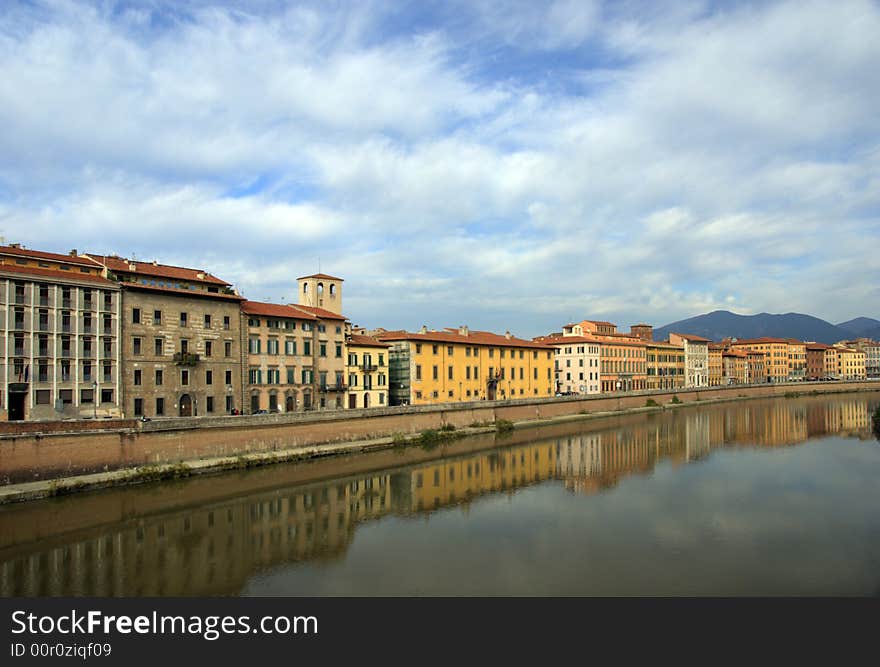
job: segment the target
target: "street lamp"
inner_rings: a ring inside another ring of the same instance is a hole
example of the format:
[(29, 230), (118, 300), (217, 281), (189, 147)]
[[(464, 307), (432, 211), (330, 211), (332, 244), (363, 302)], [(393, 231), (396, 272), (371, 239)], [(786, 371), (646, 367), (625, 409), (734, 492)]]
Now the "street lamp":
[(93, 401), (94, 419), (97, 420), (97, 413), (98, 391), (98, 383), (96, 379), (92, 384), (93, 388)]

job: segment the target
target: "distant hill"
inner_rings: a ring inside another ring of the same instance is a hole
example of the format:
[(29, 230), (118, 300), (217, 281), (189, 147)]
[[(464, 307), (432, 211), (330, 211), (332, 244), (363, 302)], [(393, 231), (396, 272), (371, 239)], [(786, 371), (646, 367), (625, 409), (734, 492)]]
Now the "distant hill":
[(876, 339), (880, 336), (880, 320), (864, 317), (860, 317), (835, 325), (852, 333), (852, 337), (866, 337)]
[(718, 341), (725, 337), (752, 338), (765, 336), (776, 337), (787, 337), (830, 344), (853, 336), (851, 331), (809, 315), (796, 313), (778, 314), (763, 313), (756, 315), (745, 316), (725, 311), (716, 311), (709, 313), (672, 323), (654, 330), (654, 340), (666, 340), (670, 332), (694, 334)]

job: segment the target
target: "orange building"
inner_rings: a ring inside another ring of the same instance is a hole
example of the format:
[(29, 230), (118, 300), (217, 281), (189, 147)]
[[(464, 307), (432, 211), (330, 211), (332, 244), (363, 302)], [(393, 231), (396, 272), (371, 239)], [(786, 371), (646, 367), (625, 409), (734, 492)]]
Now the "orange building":
[(838, 369), (838, 361), (837, 350), (832, 346), (821, 343), (805, 343), (806, 357), (806, 379), (813, 380), (819, 380), (837, 377)]
[(768, 337), (750, 339), (739, 339), (731, 343), (731, 348), (763, 353), (764, 363), (765, 381), (774, 383), (785, 382), (789, 377), (789, 346), (788, 339)]
[(723, 353), (726, 347), (720, 343), (708, 343), (708, 367), (709, 371), (708, 378), (708, 382), (709, 386), (719, 386), (723, 384), (724, 369), (723, 358)]

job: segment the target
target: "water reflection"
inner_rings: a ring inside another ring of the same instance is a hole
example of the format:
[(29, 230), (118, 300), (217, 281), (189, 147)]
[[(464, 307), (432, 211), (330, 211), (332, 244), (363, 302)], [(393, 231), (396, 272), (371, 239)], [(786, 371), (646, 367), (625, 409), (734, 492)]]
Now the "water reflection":
[[(324, 462), (306, 470), (320, 476), (341, 475), (330, 481), (289, 484), (284, 479), (297, 466), (285, 466), (176, 484), (114, 491), (0, 509), (0, 596), (112, 596), (237, 595), (256, 573), (285, 564), (344, 561), (359, 526), (386, 516), (421, 517), (454, 505), (465, 508), (486, 496), (508, 494), (552, 479), (574, 495), (593, 495), (618, 486), (625, 477), (651, 474), (662, 461), (674, 466), (707, 459), (717, 448), (793, 446), (812, 438), (835, 434), (873, 441), (870, 416), (880, 400), (874, 395), (834, 399), (793, 399), (712, 406), (616, 420), (595, 431), (596, 424), (517, 432), (505, 447), (487, 437), (460, 441), (440, 452), (409, 452), (397, 466), (374, 455)], [(384, 469), (361, 473), (375, 466), (381, 461)]]

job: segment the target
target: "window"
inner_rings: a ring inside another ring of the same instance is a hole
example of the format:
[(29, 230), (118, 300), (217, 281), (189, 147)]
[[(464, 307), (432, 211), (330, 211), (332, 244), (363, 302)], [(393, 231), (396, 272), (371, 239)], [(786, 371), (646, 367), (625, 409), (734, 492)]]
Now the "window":
[(449, 366), (448, 367), (448, 378), (449, 380), (453, 380), (453, 366), (451, 365)]
[(143, 416), (143, 398), (134, 398), (134, 416)]
[(437, 345), (432, 345), (432, 352), (435, 356), (436, 355), (438, 354), (439, 346)]
[(422, 378), (422, 369), (421, 365), (416, 365), (415, 372), (416, 370), (416, 380), (421, 380)]
[(259, 354), (261, 351), (261, 342), (259, 338), (255, 337), (250, 337), (248, 343), (248, 352), (251, 354)]
[(228, 316), (224, 316), (223, 321), (223, 327), (226, 331), (230, 329), (230, 317)]
[(311, 342), (307, 340), (305, 341), (304, 342), (304, 350), (303, 354), (306, 355), (311, 355)]
[(133, 375), (133, 383), (136, 387), (142, 385), (142, 371), (139, 369), (135, 369)]
[(82, 389), (80, 395), (80, 404), (89, 404), (93, 403), (94, 399), (94, 390), (90, 389)]
[(164, 398), (158, 397), (160, 398), (156, 398), (156, 404), (155, 413), (157, 416), (161, 416), (165, 414), (164, 407)]
[(342, 344), (338, 343), (337, 343), (335, 347), (335, 354), (336, 358), (341, 358), (342, 356)]
[(185, 312), (181, 312), (179, 322), (181, 327), (186, 327), (187, 325), (187, 313)]
[(249, 384), (253, 385), (257, 385), (261, 384), (261, 370), (257, 368), (250, 368), (248, 372), (248, 380)]
[(287, 338), (285, 341), (285, 355), (297, 355), (296, 348), (296, 340)]
[(162, 321), (162, 311), (160, 310), (154, 310), (153, 323), (155, 325), (161, 325)]
[(321, 342), (319, 345), (319, 356), (323, 357), (327, 356), (326, 352), (326, 348), (327, 346), (325, 342)]
[(211, 329), (212, 323), (212, 316), (209, 314), (205, 314), (204, 317), (204, 328), (207, 329)]
[(181, 370), (181, 385), (185, 386), (189, 385), (189, 371), (187, 370)]
[(231, 352), (232, 345), (231, 341), (226, 341), (224, 344), (224, 352), (226, 357), (228, 357), (232, 356), (232, 350)]
[(155, 369), (155, 385), (159, 386), (163, 385), (163, 370), (159, 369)]
[(101, 403), (113, 403), (113, 389), (101, 389)]
[(291, 368), (287, 368), (286, 370), (287, 384), (295, 384), (295, 369)]
[(231, 385), (232, 383), (232, 371), (226, 369), (225, 374), (225, 384), (227, 385)]
[(206, 374), (206, 385), (212, 385), (213, 383), (213, 371), (207, 369)]
[(141, 337), (133, 337), (133, 355), (142, 355), (141, 344)]
[(212, 342), (210, 341), (206, 341), (205, 344), (205, 356), (207, 357), (211, 357), (212, 355)]
[(452, 354), (453, 356), (453, 346), (448, 346), (447, 349), (447, 354), (451, 356)]
[(416, 344), (415, 349), (416, 347), (416, 353), (419, 354), (421, 353), (421, 344)]
[(160, 338), (156, 338), (154, 341), (154, 350), (155, 356), (163, 356), (164, 348), (164, 339)]
[(326, 328), (325, 324), (318, 324), (318, 331), (322, 333), (326, 332)]
[(435, 365), (432, 368), (432, 379), (434, 380), (438, 380), (439, 378), (439, 372), (438, 367), (439, 366)]
[(181, 351), (184, 355), (188, 353), (188, 340), (186, 339), (181, 339), (180, 344)]
[(133, 308), (132, 313), (132, 324), (141, 324), (141, 312), (140, 308)]
[(214, 398), (213, 396), (210, 396), (206, 397), (206, 410), (209, 414), (214, 412)]
[(279, 351), (279, 342), (277, 338), (269, 338), (267, 341), (267, 354), (272, 355), (278, 355)]
[(35, 390), (35, 400), (36, 404), (41, 405), (49, 405), (51, 400), (51, 394), (50, 390)]

